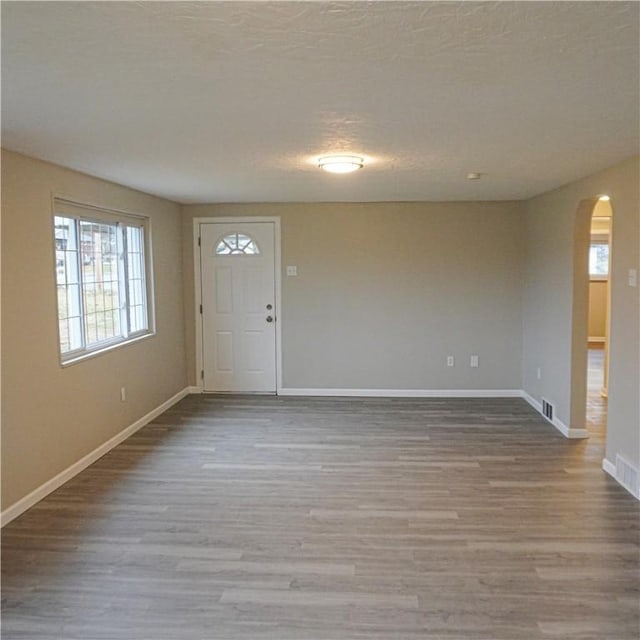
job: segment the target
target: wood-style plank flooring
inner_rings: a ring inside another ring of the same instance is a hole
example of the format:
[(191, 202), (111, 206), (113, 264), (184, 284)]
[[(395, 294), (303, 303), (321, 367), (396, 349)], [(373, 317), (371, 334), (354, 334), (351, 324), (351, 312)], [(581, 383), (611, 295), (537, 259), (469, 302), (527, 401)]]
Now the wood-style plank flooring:
[(587, 395), (587, 427), (591, 437), (602, 443), (603, 449), (606, 437), (607, 405), (607, 399), (602, 396), (602, 391), (604, 380), (604, 351), (602, 347), (588, 349), (588, 358)]
[(597, 431), (589, 441), (567, 441), (521, 399), (365, 399), (189, 396), (3, 530), (2, 639), (59, 640), (535, 640), (540, 639), (639, 640), (639, 511), (637, 502), (600, 470), (604, 443)]

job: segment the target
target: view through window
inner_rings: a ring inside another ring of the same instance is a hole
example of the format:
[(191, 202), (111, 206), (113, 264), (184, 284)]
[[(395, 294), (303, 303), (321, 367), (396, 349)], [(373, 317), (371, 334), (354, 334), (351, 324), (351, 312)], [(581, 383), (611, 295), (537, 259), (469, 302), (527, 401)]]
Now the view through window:
[(609, 245), (605, 242), (598, 242), (596, 243), (591, 243), (589, 255), (589, 272), (591, 276), (601, 277), (605, 277), (608, 275), (609, 265)]
[(60, 347), (63, 362), (93, 351), (137, 337), (150, 331), (150, 321), (146, 267), (146, 221), (133, 217), (121, 220), (100, 219), (99, 213), (92, 212), (92, 218), (56, 215), (54, 219), (56, 259), (56, 274)]

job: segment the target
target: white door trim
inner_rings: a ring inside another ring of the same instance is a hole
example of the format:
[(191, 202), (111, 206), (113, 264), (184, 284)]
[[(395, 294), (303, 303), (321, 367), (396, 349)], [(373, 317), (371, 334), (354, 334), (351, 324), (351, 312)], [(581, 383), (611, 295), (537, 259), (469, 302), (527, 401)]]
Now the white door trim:
[(200, 248), (198, 242), (201, 224), (216, 223), (234, 223), (269, 222), (274, 223), (275, 249), (274, 259), (275, 271), (276, 338), (276, 395), (279, 395), (282, 387), (282, 337), (281, 328), (282, 308), (281, 285), (281, 241), (280, 216), (259, 216), (251, 217), (247, 216), (239, 217), (221, 216), (219, 217), (197, 217), (193, 219), (193, 245), (195, 288), (195, 295), (194, 316), (195, 320), (196, 386), (202, 393), (203, 389), (203, 381), (201, 375), (203, 368), (203, 342), (202, 319), (200, 312), (200, 306), (202, 302), (202, 277), (200, 257)]

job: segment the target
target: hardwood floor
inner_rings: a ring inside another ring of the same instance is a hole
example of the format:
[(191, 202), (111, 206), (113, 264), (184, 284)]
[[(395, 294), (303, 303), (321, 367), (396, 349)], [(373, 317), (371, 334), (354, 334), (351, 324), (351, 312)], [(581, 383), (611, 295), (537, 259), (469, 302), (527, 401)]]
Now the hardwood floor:
[(602, 442), (603, 449), (606, 436), (607, 406), (607, 398), (602, 396), (602, 391), (604, 380), (604, 350), (601, 346), (594, 348), (589, 348), (588, 355), (587, 398), (587, 427), (592, 438), (596, 438)]
[(567, 441), (521, 399), (376, 399), (189, 396), (3, 530), (2, 545), (3, 597), (2, 638), (38, 640), (534, 640), (538, 639), (637, 640), (639, 636), (639, 509), (636, 501), (600, 470), (604, 442), (597, 433), (588, 441)]

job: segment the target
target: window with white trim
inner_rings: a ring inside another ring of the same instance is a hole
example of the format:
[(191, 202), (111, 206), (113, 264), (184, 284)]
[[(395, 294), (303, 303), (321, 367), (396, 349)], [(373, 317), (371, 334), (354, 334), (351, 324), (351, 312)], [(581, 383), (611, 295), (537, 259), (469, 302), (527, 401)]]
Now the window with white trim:
[(127, 342), (153, 332), (150, 278), (150, 244), (148, 218), (84, 206), (58, 199), (54, 199), (54, 227), (59, 336), (61, 361), (67, 363), (88, 354)]

